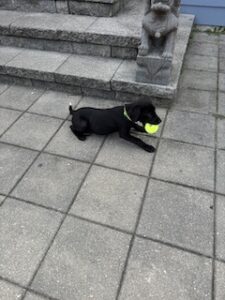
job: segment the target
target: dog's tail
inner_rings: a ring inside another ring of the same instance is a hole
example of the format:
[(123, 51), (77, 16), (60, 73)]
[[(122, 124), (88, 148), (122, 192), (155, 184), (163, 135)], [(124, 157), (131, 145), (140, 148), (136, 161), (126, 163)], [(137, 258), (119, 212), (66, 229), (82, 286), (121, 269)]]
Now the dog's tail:
[(72, 116), (73, 113), (72, 102), (71, 104), (70, 102), (69, 107), (69, 111)]

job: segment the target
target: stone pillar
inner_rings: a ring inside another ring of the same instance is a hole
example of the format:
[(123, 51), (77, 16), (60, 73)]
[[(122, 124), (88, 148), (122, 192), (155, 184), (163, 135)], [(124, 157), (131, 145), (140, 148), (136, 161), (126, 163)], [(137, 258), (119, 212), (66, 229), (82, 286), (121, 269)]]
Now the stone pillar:
[(169, 81), (172, 68), (173, 53), (175, 44), (176, 35), (178, 24), (178, 20), (180, 0), (151, 0), (148, 7), (147, 5), (146, 13), (143, 20), (142, 29), (141, 46), (140, 44), (137, 59), (137, 66), (136, 79), (138, 82), (159, 84), (162, 85), (167, 85)]

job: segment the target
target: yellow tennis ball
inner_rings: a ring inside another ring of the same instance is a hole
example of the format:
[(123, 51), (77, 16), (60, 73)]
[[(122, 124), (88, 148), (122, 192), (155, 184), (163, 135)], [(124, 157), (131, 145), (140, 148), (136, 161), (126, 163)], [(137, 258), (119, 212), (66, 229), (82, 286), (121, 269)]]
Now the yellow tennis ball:
[(146, 123), (144, 129), (145, 127), (145, 131), (149, 134), (153, 134), (157, 132), (159, 128), (159, 125), (153, 125), (149, 123)]

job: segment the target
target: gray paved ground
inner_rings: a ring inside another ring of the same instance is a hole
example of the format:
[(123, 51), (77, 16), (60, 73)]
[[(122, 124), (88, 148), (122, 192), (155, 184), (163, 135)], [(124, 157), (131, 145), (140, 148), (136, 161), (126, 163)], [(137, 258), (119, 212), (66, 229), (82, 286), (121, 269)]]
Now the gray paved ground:
[(15, 86), (0, 85), (0, 299), (7, 300), (21, 299), (30, 300), (56, 299), (75, 300), (87, 299), (174, 300), (225, 300), (225, 172), (225, 78), (224, 57), (225, 39), (215, 35), (209, 36), (203, 33), (196, 33), (190, 44), (182, 75), (178, 100), (169, 111), (162, 109), (157, 110), (164, 121), (160, 133), (157, 137), (142, 136), (143, 139), (157, 147), (155, 155), (147, 153), (113, 135), (107, 138), (92, 136), (84, 143), (75, 139), (69, 128), (67, 105), (71, 101), (74, 106), (91, 105), (101, 107), (115, 106), (115, 102), (38, 90)]

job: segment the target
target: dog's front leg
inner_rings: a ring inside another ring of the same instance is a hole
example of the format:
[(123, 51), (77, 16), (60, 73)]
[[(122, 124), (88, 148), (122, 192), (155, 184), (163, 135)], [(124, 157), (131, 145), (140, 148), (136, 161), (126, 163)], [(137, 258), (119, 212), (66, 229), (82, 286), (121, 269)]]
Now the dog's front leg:
[(119, 133), (120, 137), (134, 144), (135, 144), (140, 147), (146, 151), (151, 153), (155, 151), (155, 148), (154, 147), (143, 142), (143, 141), (136, 137), (130, 135), (130, 134), (131, 133), (122, 131), (120, 132)]
[(136, 131), (141, 132), (145, 132), (145, 129), (143, 127), (136, 124), (132, 124), (132, 126)]

